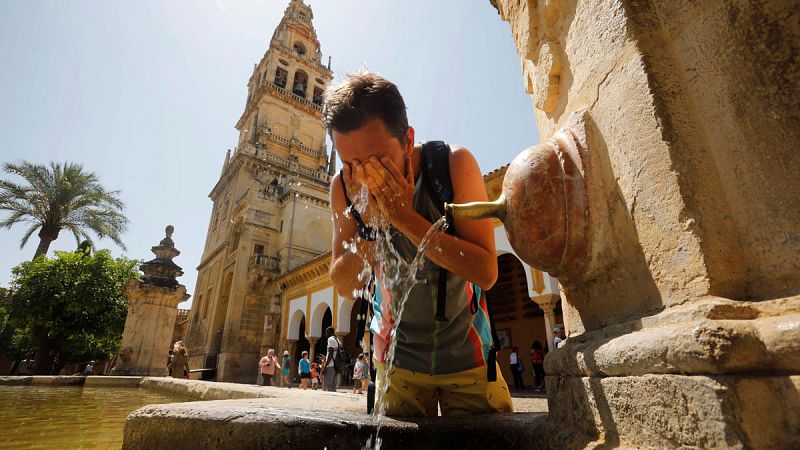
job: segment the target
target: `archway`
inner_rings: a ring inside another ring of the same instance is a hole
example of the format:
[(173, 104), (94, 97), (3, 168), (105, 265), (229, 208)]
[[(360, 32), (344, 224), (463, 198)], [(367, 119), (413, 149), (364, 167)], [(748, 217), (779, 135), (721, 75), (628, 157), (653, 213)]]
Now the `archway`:
[(290, 373), (295, 375), (297, 363), (303, 351), (310, 351), (310, 345), (308, 340), (306, 336), (307, 333), (306, 328), (306, 321), (304, 315), (299, 324), (298, 334), (289, 338), (293, 338), (296, 336), (297, 342), (295, 349), (294, 355), (292, 355), (292, 367), (290, 367)]
[(292, 93), (301, 97), (304, 98), (306, 97), (306, 90), (308, 82), (308, 76), (305, 72), (301, 70), (297, 70), (295, 73), (293, 82)]
[(210, 355), (216, 355), (220, 353), (225, 329), (224, 331), (227, 315), (227, 311), (232, 285), (233, 273), (228, 273), (225, 277), (222, 287), (218, 294), (218, 299), (214, 314), (213, 326), (210, 330), (212, 334), (212, 340), (209, 352)]
[(509, 359), (513, 347), (518, 347), (525, 371), (523, 378), (526, 386), (532, 386), (532, 378), (530, 361), (528, 355), (533, 341), (538, 340), (543, 344), (547, 341), (546, 337), (543, 312), (536, 303), (529, 298), (528, 283), (523, 263), (513, 253), (502, 253), (497, 257), (498, 267), (498, 278), (494, 286), (486, 293), (488, 302), (492, 312), (496, 329), (503, 344), (497, 355), (497, 359), (504, 377), (509, 385), (513, 388), (513, 379), (509, 365)]
[(326, 304), (325, 311), (322, 315), (321, 324), (321, 337), (317, 341), (315, 347), (315, 354), (318, 355), (323, 355), (323, 356), (327, 354), (327, 336), (325, 335), (325, 331), (328, 327), (332, 325), (332, 314), (330, 309)]

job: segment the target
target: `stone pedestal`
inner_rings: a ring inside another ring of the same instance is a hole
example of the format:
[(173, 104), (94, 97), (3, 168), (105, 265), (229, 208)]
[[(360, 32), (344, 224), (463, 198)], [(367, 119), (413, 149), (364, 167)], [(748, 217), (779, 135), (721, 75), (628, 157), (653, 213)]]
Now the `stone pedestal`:
[(562, 252), (554, 254), (563, 291), (562, 306), (568, 341), (545, 359), (550, 420), (555, 428), (593, 436), (597, 444), (626, 447), (800, 448), (800, 288), (800, 156), (800, 60), (786, 56), (800, 53), (797, 4), (780, 0), (639, 1), (587, 0), (532, 1), (490, 0), (510, 26), (523, 67), (522, 85), (530, 93), (543, 145), (556, 146), (565, 186), (578, 186), (565, 196), (541, 199), (557, 206), (552, 216), (571, 219), (548, 235), (509, 236), (509, 241), (544, 247), (549, 241), (566, 242)]
[(175, 277), (183, 273), (171, 260), (180, 253), (174, 246), (171, 239), (172, 227), (168, 226), (167, 237), (161, 241), (159, 245), (152, 248), (157, 257), (153, 260), (143, 263), (141, 269), (144, 273), (141, 279), (130, 279), (124, 292), (128, 302), (128, 312), (116, 365), (111, 371), (111, 375), (150, 376), (163, 376), (167, 375), (168, 354), (177, 314), (177, 305), (189, 298), (185, 286), (178, 284)]

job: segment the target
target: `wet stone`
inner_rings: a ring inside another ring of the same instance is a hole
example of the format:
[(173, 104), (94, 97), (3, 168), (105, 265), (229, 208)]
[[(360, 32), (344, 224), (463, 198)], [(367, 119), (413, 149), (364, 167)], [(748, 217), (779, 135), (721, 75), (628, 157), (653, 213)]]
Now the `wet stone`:
[[(372, 415), (336, 412), (313, 411), (271, 407), (268, 399), (251, 399), (247, 400), (228, 400), (145, 406), (129, 416), (125, 426), (124, 449), (256, 448), (265, 449), (293, 448), (314, 449), (361, 449), (375, 433), (377, 422)], [(380, 433), (383, 449), (411, 449), (417, 450), (446, 448), (479, 449), (532, 449), (549, 447), (542, 435), (553, 435), (545, 430), (550, 426), (545, 413), (518, 413), (478, 416), (454, 417), (407, 420), (382, 419)]]

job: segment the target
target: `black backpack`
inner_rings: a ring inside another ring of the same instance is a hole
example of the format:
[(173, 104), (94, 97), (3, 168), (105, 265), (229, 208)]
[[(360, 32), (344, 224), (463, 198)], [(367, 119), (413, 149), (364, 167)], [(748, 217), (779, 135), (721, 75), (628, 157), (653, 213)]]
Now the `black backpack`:
[[(450, 147), (445, 141), (428, 141), (422, 143), (422, 172), (422, 178), (423, 184), (430, 194), (437, 202), (439, 212), (444, 215), (444, 204), (453, 202), (454, 197), (449, 165)], [(496, 381), (497, 377), (496, 370), (496, 354), (501, 345), (495, 326), (490, 303), (487, 300), (487, 308), (492, 338), (492, 345), (489, 352), (487, 363), (487, 377), (490, 382)], [(445, 315), (447, 278), (449, 273), (446, 269), (440, 267), (439, 274), (435, 320), (447, 321)], [(477, 291), (473, 289), (473, 294), (470, 300), (470, 310), (473, 315), (478, 311), (480, 297)], [(452, 218), (448, 217), (448, 234), (454, 234), (454, 228), (452, 222)]]
[(343, 346), (340, 340), (334, 336), (337, 342), (338, 348), (337, 352), (334, 356), (334, 369), (336, 373), (343, 373), (346, 367), (349, 362), (349, 358), (346, 351)]

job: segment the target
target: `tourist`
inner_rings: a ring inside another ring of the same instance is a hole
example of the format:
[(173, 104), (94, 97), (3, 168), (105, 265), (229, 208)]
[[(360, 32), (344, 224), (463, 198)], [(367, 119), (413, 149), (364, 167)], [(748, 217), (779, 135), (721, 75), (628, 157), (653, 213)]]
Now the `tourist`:
[(367, 381), (368, 383), (369, 368), (365, 361), (365, 356), (363, 353), (358, 355), (356, 363), (353, 370), (353, 393), (363, 394), (363, 390), (366, 386)]
[(312, 390), (316, 390), (318, 386), (319, 380), (319, 364), (315, 361), (311, 363), (311, 384)]
[(86, 364), (81, 374), (84, 376), (87, 376), (94, 375), (94, 369), (95, 361), (93, 360)]
[(303, 351), (301, 355), (301, 359), (298, 365), (298, 372), (300, 376), (301, 383), (300, 388), (307, 391), (309, 381), (311, 377), (311, 368), (310, 363), (308, 359), (308, 351)]
[(175, 378), (180, 378), (189, 379), (189, 372), (188, 357), (186, 349), (182, 341), (177, 341), (173, 346), (173, 357), (168, 367), (170, 375)]
[(518, 347), (513, 347), (509, 358), (510, 362), (510, 367), (512, 375), (514, 382), (515, 389), (524, 389), (523, 377), (523, 368), (521, 359), (519, 355)]
[(554, 350), (558, 349), (559, 345), (566, 339), (565, 337), (564, 330), (562, 326), (559, 325), (554, 328), (553, 332), (554, 332), (555, 336), (553, 340), (553, 350)]
[[(485, 291), (493, 286), (497, 278), (497, 261), (494, 243), (494, 227), (491, 219), (458, 221), (431, 242), (418, 278), (427, 282), (414, 284), (406, 294), (392, 280), (391, 265), (410, 264), (416, 255), (423, 237), (444, 215), (443, 202), (462, 203), (487, 200), (483, 176), (475, 158), (467, 149), (437, 141), (415, 145), (415, 131), (408, 124), (405, 102), (394, 84), (377, 75), (363, 71), (349, 76), (339, 85), (326, 91), (323, 118), (342, 162), (342, 171), (331, 180), (331, 206), (334, 223), (330, 274), (337, 291), (348, 298), (366, 291), (368, 280), (374, 279), (372, 331), (379, 393), (383, 388), (381, 372), (385, 372), (391, 332), (395, 323), (394, 310), (401, 298), (405, 298), (405, 312), (398, 326), (393, 368), (388, 378), (392, 388), (382, 396), (388, 416), (436, 416), (440, 408), (443, 416), (513, 411), (507, 386), (499, 370), (492, 344)], [(381, 247), (383, 264), (376, 255), (376, 241), (387, 243), (389, 234), (394, 252)], [(364, 277), (365, 264), (374, 276)]]
[(260, 360), (259, 364), (260, 372), (262, 376), (262, 386), (272, 386), (272, 378), (274, 375), (276, 368), (280, 369), (281, 367), (275, 355), (274, 349), (269, 349), (266, 355)]
[(25, 359), (20, 363), (19, 370), (19, 375), (32, 375), (35, 370), (35, 361), (33, 356), (29, 356), (29, 357)]
[(318, 355), (318, 375), (320, 387), (324, 388), (325, 363), (325, 355)]
[(288, 351), (284, 351), (282, 362), (281, 377), (281, 381), (280, 386), (283, 387), (285, 382), (287, 388), (291, 388), (291, 382), (289, 378), (291, 359), (289, 352)]
[(338, 355), (339, 351), (339, 343), (334, 334), (334, 327), (331, 326), (326, 329), (327, 343), (327, 354), (325, 359), (324, 370), (324, 389), (327, 391), (336, 392), (337, 380), (338, 376), (335, 367), (335, 359)]
[(542, 344), (538, 340), (534, 340), (531, 347), (530, 356), (534, 381), (533, 389), (540, 392), (544, 392), (544, 378), (545, 374), (543, 364), (545, 356)]

